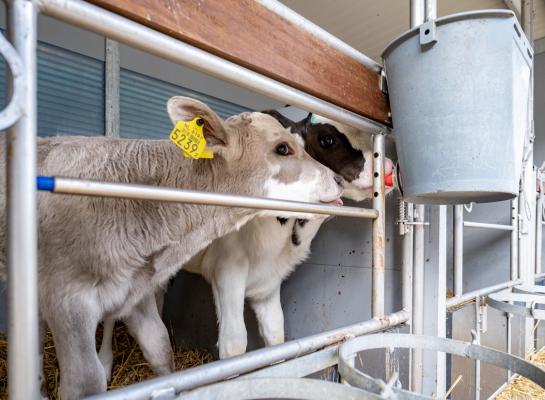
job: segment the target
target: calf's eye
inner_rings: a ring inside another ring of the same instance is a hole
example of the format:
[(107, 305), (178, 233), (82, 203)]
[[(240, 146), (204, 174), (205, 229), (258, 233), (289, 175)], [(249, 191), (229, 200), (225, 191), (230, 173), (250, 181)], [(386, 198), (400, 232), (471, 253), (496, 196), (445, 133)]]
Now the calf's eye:
[(275, 151), (278, 155), (286, 156), (290, 154), (290, 150), (289, 146), (285, 143), (281, 143), (276, 146)]
[(322, 136), (320, 139), (320, 146), (323, 148), (328, 148), (334, 145), (335, 143), (335, 139), (334, 137), (330, 135), (325, 135), (327, 136)]

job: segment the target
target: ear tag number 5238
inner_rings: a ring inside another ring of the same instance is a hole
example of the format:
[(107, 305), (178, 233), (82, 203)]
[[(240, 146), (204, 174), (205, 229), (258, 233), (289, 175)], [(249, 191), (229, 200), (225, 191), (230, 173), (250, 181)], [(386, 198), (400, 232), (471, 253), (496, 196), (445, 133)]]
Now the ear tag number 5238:
[(170, 140), (178, 146), (184, 153), (184, 157), (190, 157), (194, 159), (205, 158), (213, 158), (213, 154), (205, 151), (206, 143), (203, 132), (204, 122), (202, 118), (197, 116), (192, 121), (179, 121), (175, 126), (169, 136)]

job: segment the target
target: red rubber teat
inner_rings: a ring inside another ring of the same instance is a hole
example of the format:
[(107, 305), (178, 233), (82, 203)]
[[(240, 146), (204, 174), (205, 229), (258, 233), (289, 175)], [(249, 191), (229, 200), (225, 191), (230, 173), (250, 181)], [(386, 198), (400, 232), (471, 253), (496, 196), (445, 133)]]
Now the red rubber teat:
[(389, 174), (390, 175), (385, 176), (385, 178), (384, 182), (386, 186), (392, 187), (393, 185), (393, 173)]

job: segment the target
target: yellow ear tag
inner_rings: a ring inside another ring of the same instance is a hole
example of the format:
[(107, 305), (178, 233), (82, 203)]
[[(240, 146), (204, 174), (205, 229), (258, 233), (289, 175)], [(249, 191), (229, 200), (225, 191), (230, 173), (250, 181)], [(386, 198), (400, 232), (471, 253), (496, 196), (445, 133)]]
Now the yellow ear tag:
[(180, 148), (183, 152), (185, 157), (189, 157), (194, 159), (205, 158), (213, 158), (214, 154), (205, 150), (206, 145), (206, 141), (203, 134), (204, 120), (198, 116), (190, 121), (179, 121), (175, 126), (169, 136), (170, 140)]

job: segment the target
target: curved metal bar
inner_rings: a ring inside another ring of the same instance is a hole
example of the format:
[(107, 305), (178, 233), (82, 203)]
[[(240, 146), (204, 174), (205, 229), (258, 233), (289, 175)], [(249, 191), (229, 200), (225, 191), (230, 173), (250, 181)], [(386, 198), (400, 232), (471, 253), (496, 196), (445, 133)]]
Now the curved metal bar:
[(8, 40), (2, 35), (0, 35), (0, 53), (5, 60), (10, 70), (13, 81), (11, 94), (11, 98), (8, 105), (0, 112), (0, 132), (8, 128), (18, 121), (21, 116), (24, 115), (24, 110), (23, 103), (25, 92), (25, 74), (22, 62), (17, 52)]
[(514, 287), (513, 288), (513, 292), (518, 293), (522, 293), (540, 295), (545, 295), (545, 286), (541, 285), (519, 285)]
[(199, 388), (178, 397), (179, 400), (189, 400), (212, 399), (223, 400), (238, 399), (242, 400), (259, 399), (268, 399), (272, 398), (279, 399), (324, 400), (338, 399), (357, 400), (379, 400), (383, 398), (375, 394), (370, 393), (358, 388), (331, 382), (305, 378), (259, 378), (257, 379), (246, 379), (234, 380)]
[[(537, 305), (545, 305), (545, 297), (544, 293), (540, 293), (532, 292), (528, 293), (524, 292), (516, 292), (504, 291), (489, 295), (487, 301), (490, 306), (496, 309), (509, 313), (536, 319), (545, 320), (545, 310), (541, 310), (536, 308)], [(511, 304), (512, 302), (525, 303), (524, 305)], [(529, 289), (527, 285), (525, 289)]]
[[(352, 339), (341, 346), (339, 350), (339, 373), (349, 384), (375, 393), (380, 394), (384, 387), (384, 383), (356, 369), (350, 365), (350, 361), (358, 352), (366, 350), (390, 347), (399, 348), (413, 348), (447, 353), (466, 357), (484, 362), (519, 374), (531, 380), (545, 389), (545, 371), (523, 359), (506, 353), (471, 343), (437, 337), (406, 334), (376, 334)], [(393, 387), (391, 389), (397, 399), (423, 399), (430, 400), (435, 398)]]

